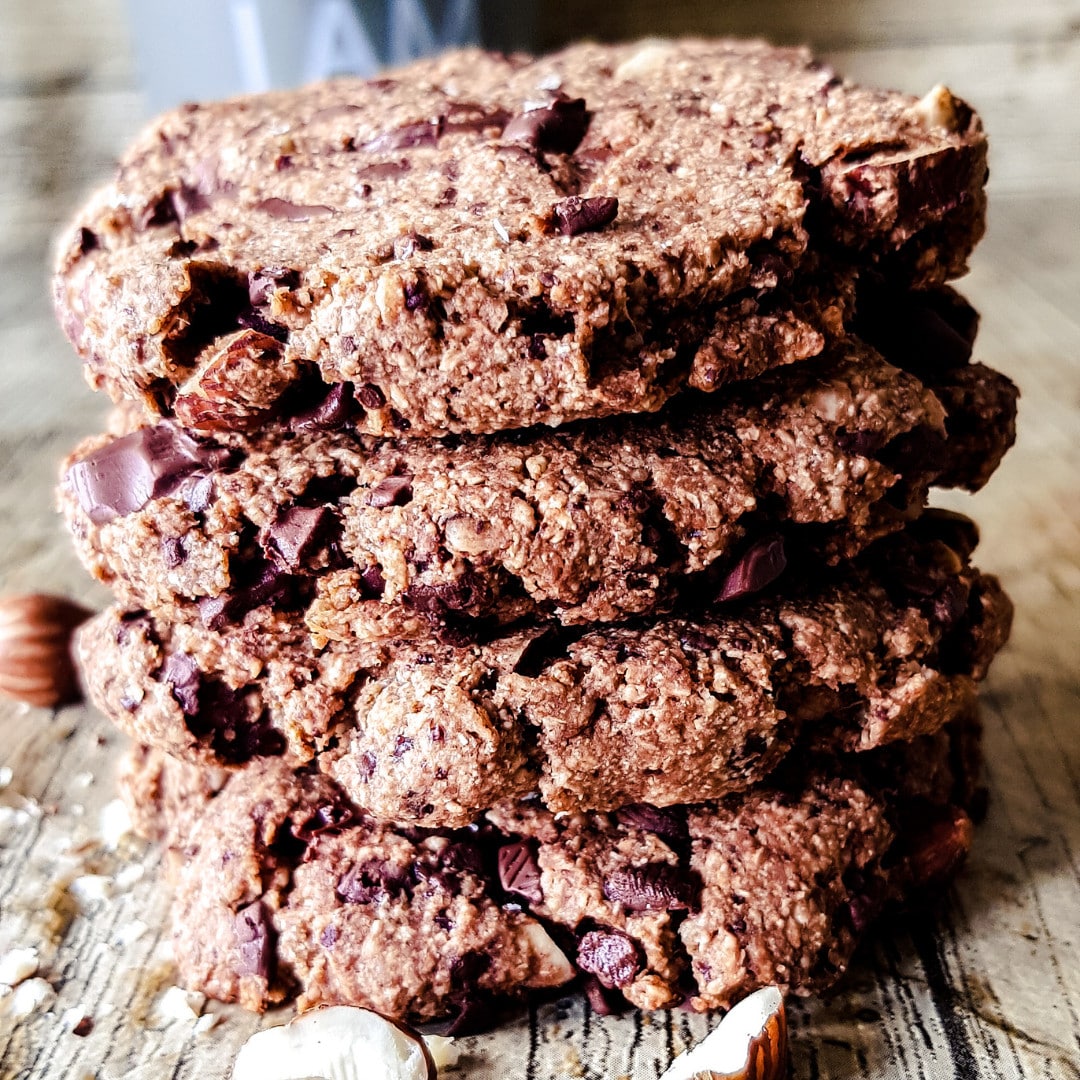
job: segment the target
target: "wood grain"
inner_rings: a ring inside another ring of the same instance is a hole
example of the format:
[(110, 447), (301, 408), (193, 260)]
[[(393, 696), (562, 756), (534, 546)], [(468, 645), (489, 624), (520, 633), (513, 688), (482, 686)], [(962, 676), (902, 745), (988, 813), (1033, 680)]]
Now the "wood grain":
[[(975, 514), (984, 528), (979, 563), (1001, 575), (1018, 604), (1014, 638), (988, 680), (985, 713), (991, 807), (968, 868), (941, 913), (887, 926), (828, 1002), (797, 1002), (791, 1007), (796, 1076), (839, 1079), (1080, 1077), (1080, 617), (1080, 266), (1076, 254), (1080, 220), (1073, 169), (1080, 141), (1054, 143), (1077, 119), (1076, 2), (983, 3), (976, 28), (968, 4), (753, 4), (741, 0), (721, 7), (748, 31), (770, 16), (780, 37), (799, 37), (828, 14), (822, 38), (851, 72), (917, 89), (941, 77), (982, 106), (995, 140), (991, 230), (963, 287), (985, 315), (977, 354), (1013, 376), (1022, 387), (1020, 442), (984, 493), (938, 500)], [(111, 774), (123, 740), (89, 709), (69, 708), (53, 714), (0, 703), (0, 764), (13, 769), (13, 782), (0, 793), (0, 954), (13, 944), (38, 946), (42, 974), (58, 992), (51, 1009), (18, 1021), (0, 1017), (0, 1079), (225, 1078), (237, 1048), (260, 1022), (232, 1008), (208, 1006), (221, 1020), (209, 1033), (194, 1034), (192, 1021), (154, 1022), (153, 1003), (173, 978), (161, 932), (168, 899), (156, 881), (156, 855), (137, 844), (112, 853), (100, 844), (99, 811), (112, 797)], [(83, 387), (76, 362), (53, 325), (47, 291), (49, 236), (77, 199), (103, 172), (140, 120), (118, 0), (46, 0), (31, 6), (5, 1), (0, 42), (0, 252), (6, 268), (0, 299), (0, 591), (51, 589), (100, 605), (103, 595), (78, 568), (53, 513), (51, 487), (57, 460), (78, 437), (99, 427), (105, 406)], [(681, 1013), (601, 1019), (573, 998), (533, 1009), (496, 1036), (465, 1040), (462, 1076), (472, 1080), (656, 1080), (672, 1055), (703, 1035), (714, 1021)], [(78, 909), (70, 881), (96, 871), (116, 882), (114, 897)], [(86, 1038), (71, 1034), (62, 1017), (71, 1008), (85, 1008), (95, 1025)], [(670, 0), (668, 28), (710, 9)], [(567, 19), (607, 16), (589, 1), (563, 13)]]

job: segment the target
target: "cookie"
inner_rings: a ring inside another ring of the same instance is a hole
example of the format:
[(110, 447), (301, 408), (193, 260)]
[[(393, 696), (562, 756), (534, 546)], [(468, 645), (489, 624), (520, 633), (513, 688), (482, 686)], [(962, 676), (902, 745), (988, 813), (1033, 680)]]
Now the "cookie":
[[(174, 882), (173, 937), (182, 984), (258, 1010), (295, 994), (300, 1006), (355, 1003), (404, 1020), (448, 1019), (454, 1031), (493, 1022), (498, 999), (581, 980), (597, 1007), (667, 1008), (683, 1002), (697, 1010), (725, 1007), (763, 984), (800, 994), (825, 988), (840, 978), (856, 945), (885, 906), (931, 894), (951, 877), (970, 845), (971, 822), (962, 808), (971, 788), (970, 764), (977, 737), (967, 713), (948, 731), (867, 755), (806, 758), (802, 775), (780, 774), (742, 796), (664, 809), (642, 803), (611, 814), (554, 815), (526, 802), (497, 807), (468, 828), (447, 833), (373, 822), (328, 777), (264, 760), (232, 775), (218, 795), (190, 780), (194, 768), (144, 749), (128, 772), (125, 799), (168, 845)], [(147, 790), (191, 791), (187, 804), (167, 807), (142, 798)]]
[(934, 391), (850, 338), (826, 357), (744, 384), (728, 399), (685, 397), (659, 414), (497, 436), (436, 440), (373, 440), (342, 430), (201, 441), (166, 422), (116, 437), (88, 439), (65, 463), (59, 497), (83, 563), (128, 606), (146, 608), (165, 621), (185, 617), (194, 601), (209, 629), (225, 629), (266, 604), (300, 612), (316, 642), (438, 636), (455, 642), (522, 618), (551, 618), (564, 624), (611, 622), (670, 610), (688, 593), (724, 600), (765, 584), (783, 570), (789, 552), (812, 552), (831, 562), (851, 555), (918, 512), (935, 477), (973, 488), (986, 479), (1013, 438), (1016, 393), (1009, 380), (975, 364), (933, 373)]
[(63, 328), (83, 358), (90, 383), (189, 425), (255, 428), (299, 386), (344, 384), (361, 430), (381, 436), (484, 432), (656, 409), (685, 385), (708, 390), (761, 367), (813, 356), (838, 312), (836, 284), (856, 266), (879, 265), (895, 280), (926, 285), (957, 275), (983, 230), (986, 141), (973, 110), (940, 88), (925, 99), (853, 86), (800, 50), (730, 40), (608, 46), (582, 44), (542, 59), (459, 51), (368, 82), (351, 79), (174, 111), (154, 123), (123, 157), (116, 178), (88, 203), (62, 240), (54, 293)]
[(336, 643), (315, 650), (303, 630), (281, 613), (252, 614), (243, 626), (212, 633), (197, 622), (159, 623), (144, 613), (110, 609), (83, 628), (77, 646), (92, 700), (133, 738), (194, 762), (235, 767), (261, 757), (284, 756), (291, 764), (316, 760), (361, 808), (377, 818), (435, 826), (462, 826), (499, 801), (533, 794), (551, 811), (606, 810), (641, 801), (666, 805), (723, 797), (766, 777), (800, 741), (834, 749), (864, 750), (936, 731), (968, 707), (991, 659), (1008, 635), (1011, 607), (996, 580), (965, 566), (967, 537), (951, 521), (882, 540), (856, 561), (802, 585), (749, 598), (729, 611), (607, 627), (522, 629), (486, 642), (456, 648), (429, 640), (401, 643)]

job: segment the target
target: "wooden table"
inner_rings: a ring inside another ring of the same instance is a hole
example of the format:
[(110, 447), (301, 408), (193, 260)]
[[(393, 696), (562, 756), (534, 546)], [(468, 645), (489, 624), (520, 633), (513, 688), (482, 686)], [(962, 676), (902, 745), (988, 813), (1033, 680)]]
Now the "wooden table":
[[(1016, 185), (993, 198), (990, 231), (962, 288), (985, 316), (976, 354), (1014, 378), (1023, 389), (1019, 443), (984, 493), (937, 500), (975, 514), (984, 529), (979, 564), (1000, 574), (1018, 606), (1013, 641), (993, 670), (984, 694), (990, 807), (971, 860), (939, 917), (887, 926), (829, 1001), (792, 1005), (796, 1075), (808, 1077), (1080, 1077), (1080, 443), (1080, 204), (1073, 189)], [(112, 799), (111, 774), (124, 740), (91, 710), (75, 706), (53, 714), (0, 703), (0, 763), (13, 771), (0, 797), (0, 955), (13, 945), (34, 945), (56, 1000), (24, 1019), (0, 1018), (0, 1078), (225, 1077), (235, 1050), (259, 1022), (235, 1009), (209, 1005), (216, 1025), (156, 1015), (155, 1006), (174, 978), (161, 932), (168, 900), (156, 882), (156, 855), (130, 839), (113, 852), (103, 843), (100, 810)], [(100, 606), (106, 597), (79, 569), (53, 513), (51, 490), (58, 458), (80, 436), (98, 428), (106, 405), (88, 392), (47, 308), (46, 240), (91, 176), (100, 175), (139, 117), (130, 68), (109, 50), (109, 34), (88, 17), (72, 77), (23, 70), (18, 85), (0, 82), (0, 253), (5, 270), (0, 298), (0, 592), (48, 589)], [(529, 1013), (497, 1036), (464, 1040), (462, 1075), (470, 1080), (567, 1077), (589, 1080), (655, 1080), (674, 1053), (703, 1035), (713, 1021), (680, 1013), (601, 1020), (570, 999)], [(53, 0), (59, 48), (64, 48), (63, 19), (81, 6)], [(89, 1036), (69, 1030), (83, 1012), (95, 1021)], [(93, 4), (117, 19), (113, 0)]]

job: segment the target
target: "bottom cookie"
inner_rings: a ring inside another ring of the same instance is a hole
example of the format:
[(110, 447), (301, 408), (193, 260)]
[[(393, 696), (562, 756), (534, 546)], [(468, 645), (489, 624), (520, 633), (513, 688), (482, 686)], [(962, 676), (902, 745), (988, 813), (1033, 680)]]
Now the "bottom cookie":
[(270, 760), (254, 762), (236, 774), (211, 774), (143, 747), (133, 753), (120, 783), (140, 832), (167, 843), (175, 886), (173, 934), (181, 980), (190, 988), (257, 1010), (294, 996), (301, 1005), (356, 1003), (396, 1018), (424, 1021), (446, 1017), (456, 1029), (491, 1025), (497, 999), (562, 986), (580, 976), (597, 1008), (614, 1007), (623, 1000), (646, 1010), (685, 1004), (696, 1010), (726, 1007), (761, 985), (776, 984), (795, 994), (821, 990), (838, 980), (866, 929), (887, 905), (908, 901), (948, 880), (969, 850), (972, 826), (966, 811), (977, 757), (977, 721), (971, 716), (937, 734), (854, 757), (803, 759), (802, 769), (721, 801), (663, 809), (639, 803), (609, 814), (554, 814), (528, 802), (498, 806), (467, 830), (439, 831), (375, 823), (352, 806), (330, 778)]

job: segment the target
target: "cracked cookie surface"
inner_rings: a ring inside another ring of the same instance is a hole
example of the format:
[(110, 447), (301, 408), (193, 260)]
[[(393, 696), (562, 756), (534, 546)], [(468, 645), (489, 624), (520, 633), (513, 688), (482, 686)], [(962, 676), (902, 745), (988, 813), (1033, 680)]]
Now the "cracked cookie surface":
[(251, 429), (282, 408), (296, 386), (345, 385), (359, 429), (378, 435), (483, 432), (658, 408), (685, 385), (707, 390), (816, 353), (843, 313), (835, 284), (852, 266), (878, 263), (897, 280), (923, 285), (957, 275), (983, 228), (986, 144), (978, 117), (953, 97), (934, 103), (851, 85), (801, 51), (748, 42), (681, 42), (619, 46), (577, 45), (544, 59), (454, 52), (369, 82), (351, 79), (175, 111), (155, 122), (123, 157), (116, 179), (89, 202), (63, 240), (55, 286), (58, 314), (94, 385), (194, 427)]
[(165, 840), (174, 884), (173, 935), (183, 984), (257, 1010), (295, 995), (301, 1005), (360, 1004), (403, 1019), (447, 1018), (455, 1032), (494, 1022), (498, 999), (563, 985), (579, 975), (595, 1008), (726, 1007), (762, 984), (802, 994), (827, 988), (842, 974), (857, 944), (887, 904), (912, 900), (945, 885), (971, 846), (971, 823), (966, 813), (977, 765), (977, 721), (970, 711), (944, 731), (862, 756), (804, 756), (800, 767), (736, 797), (663, 809), (640, 803), (612, 814), (553, 815), (531, 803), (503, 803), (468, 828), (446, 833), (375, 822), (363, 815), (330, 779), (274, 761), (256, 762), (220, 786), (198, 779), (199, 769), (140, 747), (129, 763), (122, 790), (145, 834)]
[(924, 359), (927, 384), (887, 363), (856, 339), (848, 339), (822, 358), (745, 384), (728, 400), (698, 396), (673, 403), (658, 416), (621, 418), (560, 429), (442, 440), (376, 440), (342, 431), (199, 439), (168, 424), (87, 440), (65, 463), (59, 497), (82, 561), (130, 607), (144, 607), (163, 620), (188, 617), (193, 602), (208, 628), (223, 629), (265, 605), (297, 612), (317, 642), (437, 637), (460, 642), (523, 618), (551, 618), (564, 624), (605, 623), (672, 610), (687, 593), (722, 600), (768, 584), (801, 549), (834, 563), (897, 528), (923, 506), (929, 485), (939, 479), (974, 489), (986, 480), (1013, 439), (1016, 391), (1005, 377), (966, 362), (938, 370)]
[(968, 707), (987, 666), (1008, 635), (1012, 608), (995, 580), (967, 566), (968, 525), (932, 514), (818, 580), (748, 598), (726, 615), (700, 614), (629, 625), (567, 629), (535, 627), (460, 648), (429, 641), (312, 646), (305, 633), (282, 615), (251, 613), (240, 627), (213, 633), (196, 622), (158, 623), (144, 613), (110, 609), (81, 630), (78, 648), (92, 699), (116, 724), (137, 739), (201, 764), (240, 766), (255, 758), (281, 756), (296, 764), (316, 760), (365, 811), (378, 818), (436, 826), (461, 826), (498, 801), (537, 792), (552, 811), (611, 809), (641, 800), (663, 806), (740, 791), (769, 774), (799, 741), (863, 751), (937, 730)]

